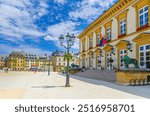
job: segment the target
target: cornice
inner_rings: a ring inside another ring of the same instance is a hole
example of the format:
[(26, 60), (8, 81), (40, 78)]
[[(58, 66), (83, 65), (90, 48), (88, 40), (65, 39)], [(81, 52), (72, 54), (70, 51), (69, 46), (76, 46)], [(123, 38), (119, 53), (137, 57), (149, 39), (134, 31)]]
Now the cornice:
[(103, 14), (92, 23), (77, 37), (80, 38), (81, 38), (85, 35), (91, 30), (95, 27), (97, 27), (97, 25), (101, 26), (101, 24), (109, 20), (118, 13), (125, 9), (126, 8), (134, 2), (138, 0), (120, 0), (115, 4)]

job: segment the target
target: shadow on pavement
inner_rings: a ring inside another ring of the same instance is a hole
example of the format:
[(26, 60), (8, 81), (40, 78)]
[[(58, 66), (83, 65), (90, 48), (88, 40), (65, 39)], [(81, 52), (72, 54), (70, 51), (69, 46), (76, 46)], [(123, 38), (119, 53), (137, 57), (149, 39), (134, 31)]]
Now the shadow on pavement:
[(148, 98), (150, 99), (150, 86), (133, 86), (135, 87), (131, 86), (121, 85), (113, 82), (109, 82), (101, 80), (96, 80), (88, 78), (82, 77), (71, 75), (70, 77), (81, 81), (96, 85), (103, 86), (118, 90), (124, 92), (139, 96), (141, 97)]
[(66, 86), (50, 86), (44, 85), (42, 86), (33, 86), (30, 88), (41, 88), (45, 89), (52, 88), (64, 87)]

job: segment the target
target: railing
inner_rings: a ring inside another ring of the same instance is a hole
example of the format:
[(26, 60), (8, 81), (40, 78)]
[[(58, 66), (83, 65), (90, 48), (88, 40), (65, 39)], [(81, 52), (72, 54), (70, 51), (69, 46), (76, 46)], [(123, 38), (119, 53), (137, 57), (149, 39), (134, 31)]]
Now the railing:
[(131, 79), (130, 82), (130, 86), (139, 86), (150, 85), (150, 81), (149, 81), (145, 79)]

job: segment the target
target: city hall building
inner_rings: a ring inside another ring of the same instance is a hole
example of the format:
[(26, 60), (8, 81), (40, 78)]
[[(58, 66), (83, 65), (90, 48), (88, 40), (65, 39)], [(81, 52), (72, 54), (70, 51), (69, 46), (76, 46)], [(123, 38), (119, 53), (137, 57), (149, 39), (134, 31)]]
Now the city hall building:
[[(123, 69), (124, 67), (124, 63), (122, 59), (125, 55), (126, 55), (137, 60), (138, 64), (141, 69), (150, 69), (150, 0), (119, 0), (116, 4), (106, 11), (97, 19), (86, 28), (78, 37), (80, 40), (80, 67), (83, 67), (91, 69), (108, 69), (106, 70)], [(100, 47), (100, 35), (106, 36), (106, 40), (108, 42), (104, 45)]]

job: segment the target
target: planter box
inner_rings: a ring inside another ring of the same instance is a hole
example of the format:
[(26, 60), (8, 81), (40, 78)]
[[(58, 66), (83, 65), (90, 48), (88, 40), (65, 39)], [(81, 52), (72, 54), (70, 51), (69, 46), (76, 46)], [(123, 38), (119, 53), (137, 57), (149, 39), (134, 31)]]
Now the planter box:
[(144, 71), (140, 70), (142, 71), (138, 70), (139, 71), (135, 70), (127, 70), (129, 71), (125, 70), (127, 71), (118, 71), (116, 72), (117, 80), (118, 83), (128, 83), (129, 84), (131, 80), (141, 80), (139, 79), (147, 80), (147, 76), (150, 75), (150, 72), (148, 71)]

